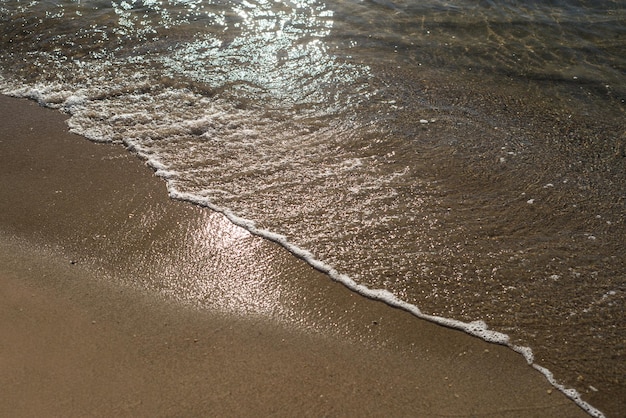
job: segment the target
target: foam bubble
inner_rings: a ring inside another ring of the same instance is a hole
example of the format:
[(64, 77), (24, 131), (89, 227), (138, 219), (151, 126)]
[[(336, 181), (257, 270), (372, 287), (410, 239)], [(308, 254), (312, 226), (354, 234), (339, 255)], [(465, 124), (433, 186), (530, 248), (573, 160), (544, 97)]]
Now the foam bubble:
[(88, 99), (84, 96), (80, 95), (70, 95), (70, 96), (66, 98), (63, 104), (63, 109), (69, 113), (71, 113), (76, 109), (74, 108), (84, 105)]
[(551, 384), (560, 391), (566, 396), (572, 400), (579, 406), (593, 417), (600, 418), (604, 418), (605, 416), (602, 412), (592, 406), (588, 403), (583, 400), (580, 395), (575, 389), (567, 388), (557, 382), (553, 375), (551, 371), (543, 367), (536, 364), (532, 364), (532, 367), (544, 375), (549, 382)]

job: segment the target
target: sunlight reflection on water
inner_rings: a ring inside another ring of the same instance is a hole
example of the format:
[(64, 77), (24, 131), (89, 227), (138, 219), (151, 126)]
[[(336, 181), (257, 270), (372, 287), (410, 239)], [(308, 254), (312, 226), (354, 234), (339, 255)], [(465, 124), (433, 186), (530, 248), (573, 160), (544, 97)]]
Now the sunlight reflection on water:
[(252, 236), (248, 231), (229, 222), (219, 213), (206, 213), (190, 223), (182, 232), (182, 237), (165, 240), (176, 245), (151, 258), (159, 260), (152, 274), (153, 285), (176, 298), (207, 307), (237, 314), (247, 314), (285, 317), (285, 306), (281, 302), (281, 296), (284, 291), (280, 286), (281, 281), (276, 280), (280, 270), (274, 261), (274, 253), (268, 250), (267, 243), (257, 237)]

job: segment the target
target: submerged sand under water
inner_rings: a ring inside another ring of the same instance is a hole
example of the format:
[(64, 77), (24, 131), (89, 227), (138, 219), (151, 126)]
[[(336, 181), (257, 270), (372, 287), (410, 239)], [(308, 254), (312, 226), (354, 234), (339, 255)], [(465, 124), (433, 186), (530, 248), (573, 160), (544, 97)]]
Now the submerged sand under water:
[[(273, 244), (237, 228), (215, 213), (167, 198), (163, 183), (136, 159), (118, 147), (93, 144), (66, 133), (62, 115), (37, 108), (36, 104), (0, 97), (3, 122), (0, 129), (1, 173), (0, 263), (2, 359), (0, 412), (10, 416), (53, 415), (163, 414), (272, 415), (416, 415), (465, 414), (532, 417), (549, 415), (586, 416), (584, 411), (553, 388), (517, 354), (508, 349), (419, 320), (406, 313), (356, 295)], [(166, 296), (174, 280), (213, 287), (199, 310), (190, 286), (191, 305)], [(190, 276), (187, 254), (203, 259), (205, 268)], [(246, 305), (254, 312), (264, 297), (273, 310), (262, 315), (246, 313)], [(223, 311), (224, 299), (234, 299), (233, 303), (237, 316)], [(262, 286), (276, 291), (252, 295), (245, 290)], [(160, 283), (163, 292), (152, 291)]]
[[(242, 225), (255, 228), (308, 252), (310, 262), (321, 262), (360, 284), (390, 292), (425, 313), (463, 321), (484, 320), (492, 329), (509, 334), (513, 343), (533, 348), (536, 362), (554, 371), (556, 379), (591, 399), (612, 399), (611, 411), (624, 409), (624, 336), (626, 201), (623, 29), (624, 8), (614, 2), (508, 2), (497, 8), (465, 1), (405, 3), (399, 2), (308, 2), (182, 3), (163, 5), (150, 2), (69, 2), (64, 4), (5, 2), (2, 6), (2, 89), (70, 113), (70, 129), (93, 140), (121, 142), (147, 160), (167, 182), (170, 193), (237, 215)], [(158, 217), (131, 210), (115, 230), (75, 241), (79, 245), (127, 242), (107, 247), (124, 266), (136, 266), (132, 282), (210, 308), (300, 319), (287, 301), (323, 297), (306, 295), (301, 285), (277, 288), (265, 278), (274, 274), (274, 256), (266, 256), (245, 274), (255, 280), (243, 284), (215, 248), (236, 248), (241, 260), (260, 258), (254, 237), (239, 228), (226, 228), (220, 216), (209, 216), (174, 233), (159, 226)], [(169, 242), (174, 237), (192, 248), (202, 248), (212, 256), (199, 258), (198, 251), (170, 251)], [(127, 209), (123, 199), (89, 210), (99, 215)], [(206, 283), (198, 271), (213, 272), (223, 279)], [(230, 231), (217, 239), (211, 232), (215, 224)], [(148, 266), (134, 260), (156, 260)]]

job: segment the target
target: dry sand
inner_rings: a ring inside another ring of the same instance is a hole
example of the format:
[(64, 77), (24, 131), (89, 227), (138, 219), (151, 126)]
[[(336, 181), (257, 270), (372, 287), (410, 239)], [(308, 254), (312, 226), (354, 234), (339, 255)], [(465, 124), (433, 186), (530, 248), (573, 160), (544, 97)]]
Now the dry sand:
[(0, 97), (0, 358), (0, 416), (386, 416), (509, 416), (514, 417), (587, 416), (585, 412), (547, 383), (546, 379), (512, 351), (418, 319), (404, 312), (356, 295), (274, 244), (251, 235), (226, 221), (221, 215), (167, 197), (165, 185), (145, 165), (121, 147), (91, 143), (67, 132), (64, 115), (23, 100)]

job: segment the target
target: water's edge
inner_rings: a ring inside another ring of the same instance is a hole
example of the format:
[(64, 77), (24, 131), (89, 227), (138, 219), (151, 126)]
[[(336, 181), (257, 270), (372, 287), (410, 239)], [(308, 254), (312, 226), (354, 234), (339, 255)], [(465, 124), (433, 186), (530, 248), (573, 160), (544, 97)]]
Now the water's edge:
[[(401, 309), (420, 319), (425, 320), (452, 329), (459, 330), (488, 342), (505, 346), (523, 356), (528, 364), (543, 375), (549, 383), (593, 417), (600, 418), (605, 416), (602, 412), (582, 399), (581, 395), (575, 389), (566, 387), (558, 382), (550, 370), (534, 362), (534, 356), (531, 348), (510, 343), (509, 336), (500, 332), (488, 329), (488, 325), (482, 320), (467, 322), (425, 314), (415, 305), (403, 301), (387, 290), (381, 289), (371, 289), (366, 286), (358, 284), (348, 276), (339, 272), (331, 266), (318, 260), (308, 251), (289, 242), (285, 236), (270, 231), (257, 228), (253, 221), (238, 216), (229, 209), (214, 205), (207, 199), (198, 198), (192, 195), (179, 192), (167, 182), (169, 194), (171, 198), (195, 204), (223, 214), (232, 223), (245, 229), (251, 233), (278, 244), (295, 256), (303, 260), (317, 270), (327, 275), (333, 280), (364, 297), (383, 302), (391, 307)], [(146, 160), (148, 165), (154, 169), (157, 175), (162, 170), (152, 165), (150, 161), (140, 154), (136, 155)]]
[[(303, 260), (317, 270), (327, 275), (333, 280), (340, 283), (352, 291), (367, 298), (380, 301), (394, 308), (402, 309), (416, 317), (448, 328), (459, 330), (493, 344), (503, 345), (523, 356), (527, 363), (534, 369), (543, 374), (548, 382), (591, 416), (600, 418), (605, 416), (602, 412), (585, 401), (577, 390), (566, 387), (558, 382), (551, 371), (535, 362), (533, 352), (530, 347), (516, 345), (511, 343), (508, 335), (494, 330), (490, 330), (487, 324), (481, 320), (466, 322), (433, 315), (424, 314), (416, 305), (403, 301), (387, 290), (381, 289), (374, 289), (358, 284), (347, 275), (340, 272), (331, 266), (319, 260), (310, 252), (292, 243), (284, 236), (265, 229), (258, 228), (253, 220), (241, 217), (228, 208), (219, 206), (211, 202), (209, 198), (200, 197), (177, 190), (170, 180), (171, 174), (159, 161), (152, 159), (138, 147), (130, 142), (124, 142), (124, 146), (130, 152), (146, 162), (149, 167), (154, 170), (155, 175), (165, 180), (170, 198), (194, 204), (222, 214), (231, 222), (255, 235), (276, 243), (284, 248), (296, 257)], [(59, 110), (65, 114), (64, 110), (32, 97), (4, 93), (9, 97), (24, 98), (37, 101), (40, 106)], [(88, 140), (86, 136), (78, 134)]]

